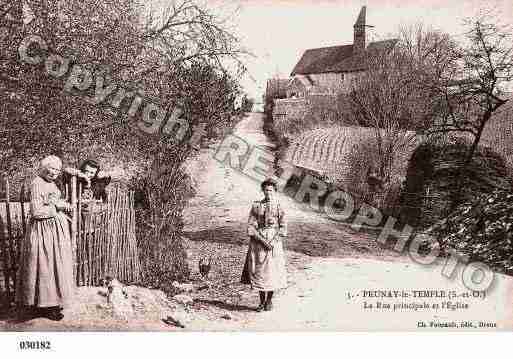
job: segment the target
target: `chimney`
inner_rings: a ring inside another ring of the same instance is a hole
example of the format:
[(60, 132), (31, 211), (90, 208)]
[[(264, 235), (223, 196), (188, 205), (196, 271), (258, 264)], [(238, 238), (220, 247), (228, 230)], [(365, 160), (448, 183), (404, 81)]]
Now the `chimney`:
[(353, 54), (360, 55), (364, 53), (366, 45), (366, 6), (363, 6), (361, 9), (356, 22), (354, 25), (354, 35), (353, 50)]

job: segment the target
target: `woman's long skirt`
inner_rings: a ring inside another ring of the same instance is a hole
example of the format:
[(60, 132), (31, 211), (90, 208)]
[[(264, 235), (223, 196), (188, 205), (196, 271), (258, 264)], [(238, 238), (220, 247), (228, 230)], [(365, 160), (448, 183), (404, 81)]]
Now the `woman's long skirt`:
[(39, 220), (32, 219), (21, 248), (20, 264), (17, 283), (16, 300), (19, 305), (36, 306), (40, 307), (67, 306), (72, 298), (75, 288), (73, 277), (72, 248), (68, 220), (63, 216), (58, 214), (55, 218)]
[(269, 251), (259, 242), (251, 237), (242, 276), (241, 282), (245, 284), (250, 284), (252, 288), (261, 291), (273, 291), (278, 289), (285, 288), (287, 284), (285, 262), (285, 257), (282, 242), (281, 240), (276, 242), (273, 249)]

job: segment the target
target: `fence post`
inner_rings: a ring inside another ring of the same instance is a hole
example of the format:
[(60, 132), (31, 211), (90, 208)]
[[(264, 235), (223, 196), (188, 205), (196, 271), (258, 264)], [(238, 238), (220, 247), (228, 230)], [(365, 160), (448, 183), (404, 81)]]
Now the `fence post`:
[(9, 304), (11, 299), (10, 294), (9, 276), (8, 259), (8, 245), (9, 244), (5, 243), (11, 239), (6, 235), (6, 231), (5, 226), (8, 224), (4, 223), (2, 216), (0, 219), (0, 240), (2, 257), (0, 260), (2, 264), (2, 272), (5, 286), (4, 290), (6, 294), (6, 303)]
[(14, 294), (14, 289), (16, 285), (16, 272), (15, 261), (14, 239), (12, 231), (12, 225), (10, 209), (10, 184), (8, 179), (6, 179), (6, 212), (7, 226), (9, 242), (10, 258), (9, 265), (10, 277), (13, 278), (13, 290), (11, 291), (11, 295)]
[(75, 242), (76, 264), (76, 279), (77, 285), (85, 285), (85, 262), (84, 257), (85, 255), (83, 250), (84, 242), (87, 238), (87, 234), (84, 232), (85, 228), (85, 223), (83, 223), (82, 212), (82, 182), (77, 180), (76, 186), (78, 187), (76, 192), (77, 194), (77, 213), (75, 224), (76, 222), (76, 238)]
[(77, 218), (77, 200), (76, 196), (77, 192), (76, 190), (77, 182), (76, 176), (71, 176), (71, 200), (72, 210), (71, 233), (72, 256), (73, 264), (73, 274), (76, 282), (77, 280), (77, 267), (76, 254)]
[(25, 180), (24, 180), (21, 187), (20, 194), (20, 200), (21, 214), (22, 220), (23, 236), (25, 236), (27, 230), (26, 217), (26, 213), (24, 204), (25, 196)]

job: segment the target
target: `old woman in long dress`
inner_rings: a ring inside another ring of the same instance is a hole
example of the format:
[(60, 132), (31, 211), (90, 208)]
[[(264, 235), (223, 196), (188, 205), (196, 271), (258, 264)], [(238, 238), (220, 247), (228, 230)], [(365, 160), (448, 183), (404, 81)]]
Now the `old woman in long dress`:
[(274, 291), (286, 287), (287, 282), (286, 277), (285, 259), (282, 240), (287, 234), (287, 229), (285, 221), (285, 214), (276, 197), (277, 184), (272, 180), (266, 180), (261, 184), (261, 188), (264, 194), (264, 199), (254, 202), (250, 211), (248, 222), (248, 233), (250, 241), (245, 264), (242, 276), (242, 283), (250, 284), (253, 289), (259, 290), (260, 298), (260, 304), (256, 311), (270, 311), (272, 308), (272, 300)]
[(21, 255), (16, 294), (17, 305), (38, 309), (39, 313), (53, 320), (59, 320), (63, 318), (61, 310), (70, 303), (74, 292), (72, 249), (68, 218), (64, 211), (71, 211), (71, 205), (61, 199), (61, 192), (54, 182), (61, 171), (62, 163), (57, 156), (49, 156), (41, 161), (39, 175), (32, 181), (30, 189), (30, 223), (24, 240), (21, 247)]

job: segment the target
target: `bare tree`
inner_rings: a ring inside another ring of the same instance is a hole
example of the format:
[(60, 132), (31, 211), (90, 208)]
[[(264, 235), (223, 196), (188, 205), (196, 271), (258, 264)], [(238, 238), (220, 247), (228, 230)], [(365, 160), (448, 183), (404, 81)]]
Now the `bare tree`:
[(471, 138), (471, 144), (463, 159), (457, 175), (458, 189), (455, 193), (453, 208), (460, 203), (462, 189), (461, 185), (466, 169), (470, 164), (480, 142), (484, 130), (495, 112), (508, 101), (507, 85), (513, 80), (513, 40), (511, 26), (499, 24), (497, 17), (487, 11), (482, 11), (478, 16), (464, 20), (468, 29), (466, 36), (467, 44), (456, 49), (457, 66), (454, 78), (450, 81), (443, 83), (439, 89), (440, 97), (444, 99), (445, 113), (433, 127), (431, 131), (444, 133), (453, 132), (464, 134)]
[(451, 50), (454, 46), (448, 35), (434, 30), (428, 29), (421, 25), (403, 27), (398, 34), (398, 39), (367, 53), (366, 62), (366, 71), (358, 76), (353, 83), (349, 98), (352, 112), (358, 124), (373, 129), (378, 158), (378, 168), (369, 169), (369, 180), (380, 183), (376, 187), (386, 191), (389, 186), (394, 168), (394, 158), (407, 151), (415, 142), (417, 134), (422, 134), (439, 114), (441, 101), (436, 94), (437, 86), (425, 86), (426, 78), (431, 83), (436, 84), (451, 76), (453, 59)]
[[(173, 0), (161, 15), (150, 13), (145, 20), (145, 29), (144, 40), (146, 47), (147, 60), (152, 58), (138, 74), (143, 76), (152, 72), (172, 68), (177, 65), (190, 64), (197, 62), (207, 63), (219, 70), (226, 71), (229, 62), (235, 63), (241, 73), (246, 71), (243, 59), (250, 53), (241, 46), (240, 40), (233, 32), (230, 17), (221, 17), (212, 10), (202, 5), (196, 0)], [(232, 16), (236, 16), (238, 8), (233, 11)]]

